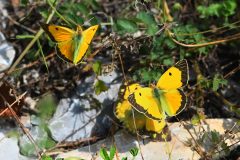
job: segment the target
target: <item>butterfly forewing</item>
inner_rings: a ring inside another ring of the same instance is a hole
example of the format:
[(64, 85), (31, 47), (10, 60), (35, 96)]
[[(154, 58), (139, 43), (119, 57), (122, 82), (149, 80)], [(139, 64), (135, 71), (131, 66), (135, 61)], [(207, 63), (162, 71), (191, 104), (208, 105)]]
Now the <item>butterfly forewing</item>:
[(71, 41), (74, 36), (75, 36), (76, 32), (73, 30), (69, 29), (69, 28), (56, 25), (40, 23), (41, 26), (47, 34), (48, 34), (52, 41), (57, 42), (57, 43), (67, 41)]
[(184, 59), (180, 61), (175, 64), (175, 67), (179, 69), (181, 72), (181, 76), (182, 86), (180, 87), (183, 87), (188, 84), (189, 76), (189, 70), (187, 60)]
[(128, 97), (128, 100), (133, 107), (138, 111), (146, 115), (148, 118), (156, 120), (162, 120), (164, 115), (163, 114), (161, 109), (160, 104), (157, 98), (154, 96), (153, 89), (151, 88), (145, 87), (147, 88), (142, 88), (137, 90), (132, 94)]
[(162, 90), (168, 90), (180, 88), (186, 85), (188, 81), (188, 65), (186, 60), (181, 60), (172, 67), (167, 70), (160, 78), (157, 84), (157, 87)]

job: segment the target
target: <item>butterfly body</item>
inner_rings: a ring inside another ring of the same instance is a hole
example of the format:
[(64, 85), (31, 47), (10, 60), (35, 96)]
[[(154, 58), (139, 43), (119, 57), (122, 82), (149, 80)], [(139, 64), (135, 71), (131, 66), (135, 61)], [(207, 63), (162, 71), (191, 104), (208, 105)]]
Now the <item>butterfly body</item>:
[(187, 99), (184, 93), (181, 88), (187, 84), (188, 80), (188, 65), (186, 60), (182, 60), (177, 63), (172, 67), (167, 70), (159, 79), (155, 88), (145, 87), (139, 89), (133, 93), (128, 97), (128, 100), (133, 107), (140, 112), (145, 114), (148, 117), (152, 119), (161, 121), (161, 120), (166, 118), (166, 116), (174, 116), (180, 113), (185, 107), (187, 103)]
[(98, 28), (98, 25), (92, 26), (85, 30), (83, 30), (81, 26), (78, 25), (76, 31), (73, 30), (69, 28), (61, 26), (49, 24), (45, 24), (41, 23), (40, 25), (49, 36), (51, 40), (57, 44), (57, 53), (60, 57), (69, 62), (76, 64), (81, 61), (86, 53), (87, 50)]
[(78, 34), (76, 35), (75, 35), (73, 39), (75, 40), (73, 40), (74, 44), (74, 48), (73, 51), (74, 49), (73, 56), (73, 62), (75, 65), (78, 61), (78, 54), (80, 51), (81, 47), (82, 46), (78, 44), (83, 44), (84, 42), (84, 41), (83, 37), (79, 34)]

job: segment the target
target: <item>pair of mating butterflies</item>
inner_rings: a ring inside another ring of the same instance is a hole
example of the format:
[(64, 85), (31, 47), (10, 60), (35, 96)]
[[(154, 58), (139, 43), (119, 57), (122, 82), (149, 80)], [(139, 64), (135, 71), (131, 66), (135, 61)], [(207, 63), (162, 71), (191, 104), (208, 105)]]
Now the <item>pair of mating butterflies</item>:
[(81, 61), (86, 53), (87, 50), (98, 28), (98, 25), (94, 25), (83, 31), (82, 27), (81, 26), (77, 26), (77, 30), (75, 31), (66, 27), (55, 25), (50, 24), (45, 24), (41, 23), (40, 25), (49, 36), (50, 37), (52, 41), (57, 43), (57, 53), (60, 57), (69, 62), (76, 64)]
[(188, 65), (186, 60), (181, 60), (174, 65), (165, 72), (159, 79), (155, 88), (145, 87), (137, 88), (133, 93), (128, 96), (128, 100), (131, 105), (138, 111), (144, 114), (149, 118), (159, 121), (164, 120), (168, 116), (174, 116), (181, 112), (185, 108), (187, 104), (187, 98), (181, 89), (184, 86), (188, 83), (189, 75)]

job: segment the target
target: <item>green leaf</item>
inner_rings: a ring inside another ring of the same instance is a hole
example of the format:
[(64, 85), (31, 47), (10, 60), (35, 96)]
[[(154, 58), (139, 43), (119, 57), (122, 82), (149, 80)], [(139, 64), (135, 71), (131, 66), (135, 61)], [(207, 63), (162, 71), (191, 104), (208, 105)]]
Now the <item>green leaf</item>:
[(127, 160), (127, 157), (124, 157), (120, 160)]
[(223, 4), (223, 8), (225, 9), (226, 15), (233, 15), (235, 12), (236, 7), (237, 9), (237, 4), (236, 0), (227, 0), (229, 1), (224, 1)]
[(54, 98), (51, 94), (47, 94), (43, 96), (39, 101), (37, 105), (38, 110), (39, 108), (39, 112), (38, 114), (41, 119), (45, 120), (49, 120), (52, 116), (56, 109), (56, 104)]
[(216, 74), (214, 77), (213, 82), (213, 86), (212, 87), (213, 91), (217, 91), (219, 89), (220, 85), (227, 85), (227, 80), (226, 80), (222, 78), (221, 78), (219, 74)]
[(151, 14), (144, 12), (139, 12), (136, 17), (137, 18), (143, 22), (147, 28), (147, 32), (149, 35), (153, 35), (158, 31), (158, 27), (156, 22), (155, 22), (154, 18)]
[(110, 157), (109, 157), (105, 148), (101, 148), (100, 151), (100, 155), (102, 158), (102, 159), (106, 160), (110, 160)]
[(174, 64), (173, 61), (173, 59), (171, 58), (166, 58), (168, 59), (164, 59), (163, 62), (164, 65), (171, 66)]
[(95, 88), (95, 92), (98, 96), (101, 92), (107, 91), (105, 90), (108, 90), (108, 88), (104, 83), (104, 82), (100, 80), (98, 80), (95, 85), (94, 88)]
[(215, 131), (211, 131), (211, 139), (213, 142), (214, 143), (218, 143), (219, 142), (221, 138), (219, 132)]
[(126, 32), (130, 33), (133, 33), (137, 31), (138, 31), (138, 27), (136, 23), (133, 21), (127, 19), (121, 18), (123, 19), (118, 19), (116, 23), (117, 30), (121, 33), (128, 33)]
[(201, 5), (197, 6), (197, 10), (199, 13), (201, 18), (207, 18), (212, 16), (223, 17), (227, 17), (232, 15), (235, 14), (235, 11), (237, 7), (237, 0), (227, 0), (229, 1), (224, 1), (216, 3), (211, 3), (207, 6)]
[(139, 149), (136, 147), (132, 147), (134, 148), (131, 148), (129, 152), (135, 157), (137, 156)]
[(116, 149), (113, 145), (110, 149), (110, 160), (113, 160), (114, 156), (116, 152)]
[(102, 70), (101, 65), (102, 65), (100, 61), (96, 61), (93, 65), (92, 67), (94, 72), (96, 73), (94, 74), (100, 75), (101, 73), (101, 68)]

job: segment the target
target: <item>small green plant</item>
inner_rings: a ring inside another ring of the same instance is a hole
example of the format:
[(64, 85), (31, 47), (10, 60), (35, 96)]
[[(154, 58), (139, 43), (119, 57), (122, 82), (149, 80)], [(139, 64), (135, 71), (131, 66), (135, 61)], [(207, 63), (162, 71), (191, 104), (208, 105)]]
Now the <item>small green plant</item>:
[(220, 86), (227, 85), (227, 80), (223, 79), (220, 74), (215, 74), (214, 79), (213, 77), (212, 88), (213, 91), (217, 91), (218, 90)]
[(131, 148), (129, 152), (130, 152), (133, 157), (136, 157), (138, 155), (139, 149), (136, 147), (132, 147), (134, 148)]
[(232, 15), (235, 14), (235, 10), (237, 9), (237, 0), (230, 0), (226, 1), (218, 2), (213, 2), (208, 5), (205, 5), (205, 4), (197, 6), (197, 10), (200, 14), (200, 17), (203, 18), (207, 18), (215, 16), (218, 17), (224, 17), (225, 21), (226, 22), (227, 22), (227, 18)]
[(116, 152), (116, 148), (112, 146), (110, 149), (110, 153), (108, 154), (106, 149), (105, 148), (101, 148), (100, 151), (100, 155), (103, 160), (113, 160), (114, 156)]
[[(134, 147), (129, 150), (129, 151), (132, 156), (133, 156), (132, 159), (133, 160), (135, 159), (138, 154), (139, 150), (137, 147)], [(127, 157), (123, 157), (122, 160), (127, 160), (128, 158)]]
[(52, 160), (54, 159), (49, 156), (43, 155), (42, 158), (42, 160)]
[[(108, 154), (106, 149), (105, 148), (101, 148), (100, 151), (100, 155), (103, 160), (113, 160), (114, 156), (116, 153), (116, 148), (112, 146), (110, 149), (110, 153)], [(129, 151), (133, 157), (132, 156), (132, 160), (134, 160), (138, 154), (139, 150), (137, 147), (134, 147), (129, 150)], [(126, 160), (128, 159), (127, 157), (123, 157), (122, 160)]]

